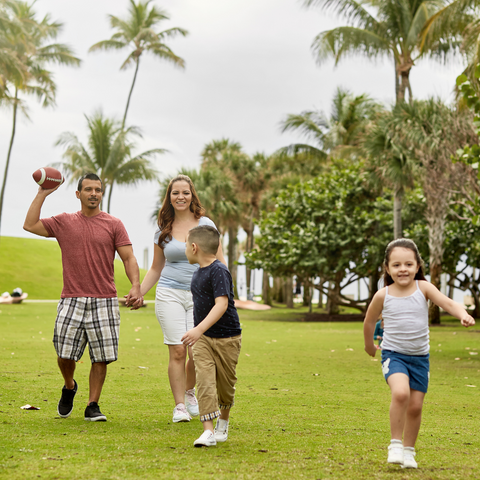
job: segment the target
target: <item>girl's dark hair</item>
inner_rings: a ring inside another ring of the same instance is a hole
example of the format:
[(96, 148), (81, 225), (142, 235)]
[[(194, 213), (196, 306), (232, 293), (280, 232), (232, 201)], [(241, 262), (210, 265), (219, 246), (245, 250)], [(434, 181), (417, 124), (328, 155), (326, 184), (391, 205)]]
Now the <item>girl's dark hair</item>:
[(388, 274), (387, 269), (390, 258), (391, 253), (393, 249), (397, 247), (409, 249), (413, 251), (419, 268), (415, 276), (414, 280), (426, 280), (424, 272), (424, 263), (421, 257), (416, 244), (412, 240), (404, 238), (400, 238), (393, 241), (388, 244), (385, 252), (384, 263), (383, 262), (384, 273), (383, 278), (385, 287), (394, 283), (392, 277)]
[(196, 220), (205, 215), (205, 210), (200, 201), (192, 181), (188, 176), (180, 174), (178, 175), (170, 181), (164, 198), (163, 204), (158, 214), (157, 223), (161, 231), (158, 242), (158, 245), (163, 249), (165, 243), (168, 243), (172, 238), (171, 231), (172, 233), (172, 228), (175, 217), (175, 211), (173, 206), (170, 201), (170, 198), (174, 183), (180, 181), (184, 181), (188, 183), (192, 196), (192, 201), (190, 205), (190, 210), (194, 215)]

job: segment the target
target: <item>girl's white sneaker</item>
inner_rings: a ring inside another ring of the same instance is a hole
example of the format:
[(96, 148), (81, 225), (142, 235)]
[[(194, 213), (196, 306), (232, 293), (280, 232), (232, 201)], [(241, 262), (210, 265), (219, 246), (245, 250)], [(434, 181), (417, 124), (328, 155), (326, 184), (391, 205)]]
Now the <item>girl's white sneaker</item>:
[(418, 468), (417, 462), (416, 462), (414, 456), (415, 458), (416, 453), (413, 447), (405, 447), (404, 450), (404, 461), (402, 467), (403, 468)]
[(400, 442), (394, 442), (389, 445), (388, 450), (388, 458), (387, 462), (390, 463), (403, 465), (404, 461), (404, 451), (403, 444)]

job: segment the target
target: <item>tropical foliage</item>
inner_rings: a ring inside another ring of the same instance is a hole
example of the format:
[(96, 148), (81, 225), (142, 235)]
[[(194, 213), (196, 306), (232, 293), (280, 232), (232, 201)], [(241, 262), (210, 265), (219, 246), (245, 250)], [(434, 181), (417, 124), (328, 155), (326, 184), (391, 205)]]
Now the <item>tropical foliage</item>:
[(115, 184), (126, 185), (135, 185), (141, 181), (156, 180), (158, 173), (151, 161), (156, 155), (164, 153), (164, 149), (157, 148), (138, 154), (132, 154), (135, 148), (134, 137), (141, 138), (141, 131), (136, 127), (130, 127), (124, 130), (119, 123), (111, 118), (105, 117), (101, 111), (97, 111), (90, 117), (86, 116), (88, 131), (88, 142), (85, 146), (74, 133), (68, 132), (62, 133), (56, 144), (65, 147), (63, 156), (66, 160), (62, 165), (63, 169), (71, 174), (71, 181), (77, 180), (84, 174), (92, 171), (97, 173), (101, 179), (108, 194), (107, 212), (110, 212), (113, 188)]
[(22, 98), (27, 94), (37, 97), (43, 107), (55, 105), (56, 87), (52, 73), (47, 67), (51, 64), (78, 66), (80, 61), (66, 44), (52, 43), (58, 35), (62, 27), (61, 23), (52, 21), (48, 15), (40, 20), (32, 5), (21, 1), (1, 1), (0, 6), (0, 103), (13, 109), (12, 128), (0, 195), (0, 225), (2, 214), (4, 197), (16, 130), (19, 109), (28, 119), (26, 101)]
[(176, 55), (165, 42), (179, 35), (185, 36), (189, 33), (181, 28), (175, 27), (159, 32), (155, 31), (158, 24), (169, 19), (167, 12), (152, 4), (152, 0), (138, 1), (130, 0), (129, 14), (125, 19), (110, 15), (110, 25), (116, 31), (110, 39), (101, 41), (90, 47), (90, 51), (105, 50), (117, 50), (130, 49), (130, 53), (121, 66), (121, 71), (133, 65), (135, 70), (122, 121), (122, 127), (124, 129), (131, 98), (137, 77), (141, 57), (144, 52), (150, 53), (160, 59), (167, 61), (180, 68), (184, 68), (185, 63), (183, 59)]
[(339, 14), (346, 19), (348, 25), (338, 27), (320, 33), (314, 40), (312, 48), (318, 62), (322, 63), (328, 58), (333, 57), (336, 64), (346, 57), (362, 55), (370, 59), (386, 59), (394, 62), (395, 70), (395, 97), (398, 103), (404, 100), (408, 91), (409, 99), (413, 98), (410, 76), (411, 70), (420, 59), (428, 57), (445, 61), (450, 56), (458, 53), (462, 42), (462, 35), (466, 28), (476, 24), (476, 18), (473, 11), (467, 8), (477, 6), (477, 1), (460, 0), (451, 2), (440, 0), (368, 0), (364, 1), (344, 0), (303, 0), (306, 6), (319, 6)]

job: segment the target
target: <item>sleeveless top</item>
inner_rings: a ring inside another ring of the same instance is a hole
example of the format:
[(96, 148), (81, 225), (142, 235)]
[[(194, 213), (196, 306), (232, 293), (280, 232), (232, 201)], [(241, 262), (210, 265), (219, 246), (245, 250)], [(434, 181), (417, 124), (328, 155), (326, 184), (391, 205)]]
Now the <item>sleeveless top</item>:
[(386, 292), (382, 314), (384, 321), (384, 333), (382, 345), (382, 349), (387, 350), (391, 350), (402, 354), (413, 355), (426, 355), (429, 351), (428, 305), (426, 298), (420, 289), (417, 280), (416, 283), (417, 288), (414, 293), (406, 297), (395, 297), (388, 294), (388, 285), (386, 288)]
[[(191, 280), (194, 272), (199, 268), (198, 264), (190, 265), (185, 254), (186, 243), (178, 241), (172, 236), (171, 240), (163, 244), (163, 250), (165, 258), (165, 265), (162, 271), (157, 287), (170, 288), (174, 289), (187, 290), (191, 290)], [(198, 225), (208, 225), (217, 228), (212, 220), (204, 216), (200, 217)], [(154, 243), (157, 245), (161, 231), (159, 227), (154, 235)]]

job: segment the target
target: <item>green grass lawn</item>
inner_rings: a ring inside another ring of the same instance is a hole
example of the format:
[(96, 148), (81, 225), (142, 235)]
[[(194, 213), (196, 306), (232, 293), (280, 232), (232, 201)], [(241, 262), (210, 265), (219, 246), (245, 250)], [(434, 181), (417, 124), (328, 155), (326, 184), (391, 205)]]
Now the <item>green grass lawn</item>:
[[(51, 339), (56, 305), (52, 304), (0, 305), (0, 478), (5, 479), (210, 479), (379, 479), (479, 479), (480, 429), (479, 410), (480, 366), (479, 351), (479, 328), (467, 329), (449, 322), (431, 330), (431, 383), (424, 409), (423, 423), (417, 445), (418, 471), (407, 471), (385, 463), (389, 436), (388, 411), (390, 396), (380, 370), (380, 360), (368, 357), (363, 351), (362, 324), (287, 322), (297, 311), (276, 308), (264, 313), (239, 311), (243, 328), (243, 344), (238, 370), (237, 403), (232, 412), (229, 439), (225, 444), (209, 449), (195, 449), (192, 444), (202, 431), (198, 418), (187, 424), (171, 424), (173, 402), (167, 379), (167, 353), (152, 305), (135, 312), (123, 309), (119, 361), (111, 365), (100, 403), (102, 411), (109, 418), (106, 423), (87, 423), (82, 418), (87, 399), (89, 363), (87, 353), (78, 364), (76, 377), (79, 387), (72, 416), (67, 419), (57, 418), (56, 407), (63, 382), (57, 368)], [(26, 411), (19, 408), (26, 403), (40, 407), (40, 411)]]
[[(6, 237), (1, 236), (0, 241), (0, 294), (7, 291), (11, 293), (13, 289), (19, 287), (29, 294), (29, 299), (56, 299), (60, 298), (63, 282), (62, 275), (61, 252), (57, 242), (53, 240)], [(131, 285), (127, 277), (121, 260), (115, 260), (115, 279), (118, 295), (123, 296), (129, 292)], [(155, 298), (155, 290), (153, 287), (145, 297), (150, 300)], [(140, 268), (140, 275), (142, 279), (147, 272)]]

